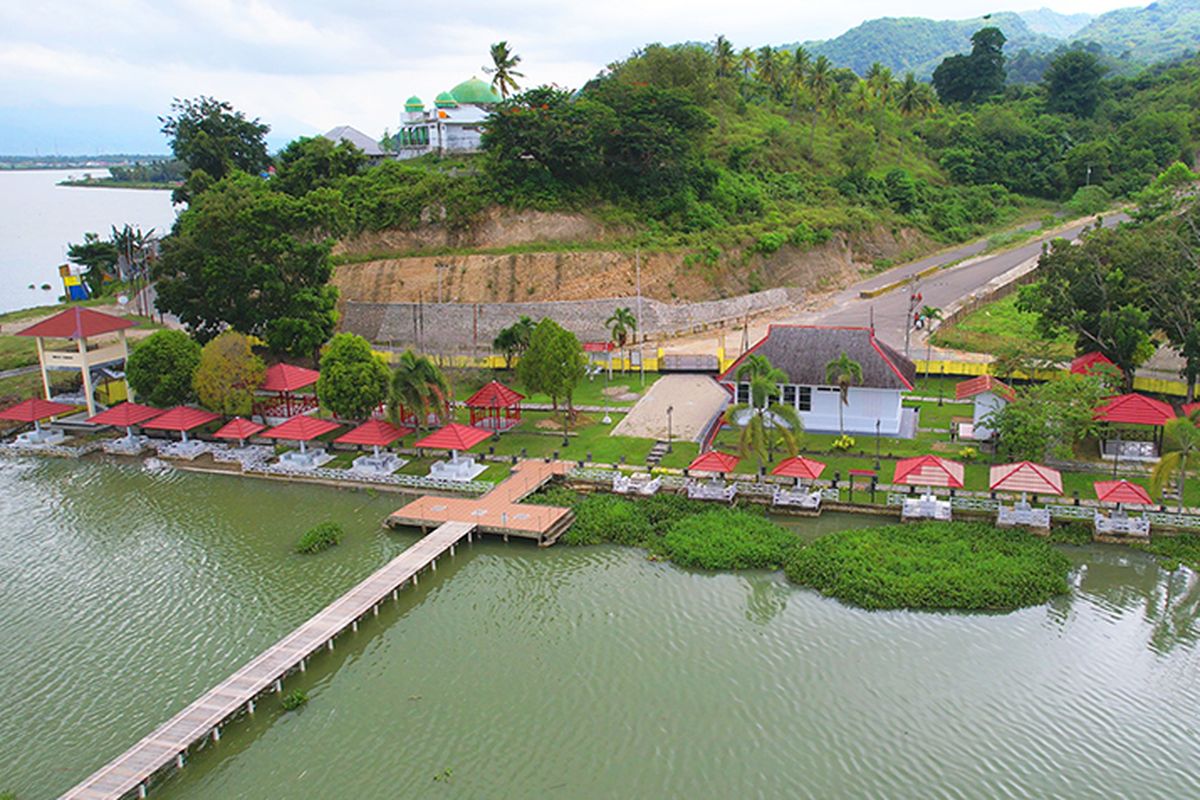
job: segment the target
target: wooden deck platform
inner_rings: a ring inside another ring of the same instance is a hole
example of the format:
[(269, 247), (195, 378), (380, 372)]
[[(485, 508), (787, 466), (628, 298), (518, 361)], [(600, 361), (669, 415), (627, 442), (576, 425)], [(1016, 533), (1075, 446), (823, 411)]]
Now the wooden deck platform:
[(426, 529), (451, 521), (470, 521), (480, 533), (536, 539), (540, 546), (550, 546), (569, 527), (574, 518), (570, 509), (532, 505), (521, 505), (520, 501), (532, 494), (556, 476), (565, 475), (571, 468), (570, 463), (558, 461), (524, 460), (514, 468), (511, 476), (481, 498), (453, 498), (426, 496), (413, 501), (390, 515), (388, 525)]
[(307, 659), (325, 647), (333, 649), (334, 638), (349, 627), (357, 628), (358, 620), (377, 608), (390, 594), (394, 600), (399, 589), (428, 565), (436, 569), (435, 560), (448, 551), (453, 554), (455, 545), (475, 531), (476, 525), (467, 521), (448, 520), (225, 680), (61, 797), (82, 800), (117, 800), (132, 794), (144, 797), (150, 782), (161, 770), (182, 767), (188, 750), (208, 738), (219, 740), (220, 726), (244, 711), (253, 711), (254, 699), (268, 690), (282, 691), (283, 678), (295, 670), (303, 670)]

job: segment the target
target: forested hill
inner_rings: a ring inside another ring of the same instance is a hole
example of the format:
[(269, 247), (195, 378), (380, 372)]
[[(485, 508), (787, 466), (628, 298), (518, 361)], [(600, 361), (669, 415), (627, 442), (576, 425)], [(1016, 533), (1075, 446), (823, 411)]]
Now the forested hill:
[(1161, 0), (1143, 8), (1120, 9), (1101, 15), (1071, 38), (1075, 40), (1095, 42), (1103, 46), (1106, 53), (1142, 63), (1174, 58), (1184, 54), (1200, 52), (1200, 0)]
[[(813, 55), (826, 55), (835, 65), (849, 68), (862, 75), (873, 63), (879, 62), (896, 72), (913, 71), (918, 78), (927, 79), (944, 58), (968, 50), (971, 34), (986, 26), (998, 27), (1006, 36), (1010, 53), (1022, 50), (1049, 51), (1061, 44), (1061, 40), (1034, 32), (1020, 14), (1000, 11), (985, 18), (958, 20), (935, 20), (917, 17), (883, 18), (868, 21), (833, 39), (803, 44)], [(785, 45), (784, 49), (794, 49), (795, 45)]]
[(1068, 14), (1062, 14), (1047, 8), (1043, 8), (1035, 10), (1018, 12), (1033, 32), (1057, 38), (1064, 39), (1074, 38), (1075, 34), (1094, 19), (1095, 15), (1086, 13)]

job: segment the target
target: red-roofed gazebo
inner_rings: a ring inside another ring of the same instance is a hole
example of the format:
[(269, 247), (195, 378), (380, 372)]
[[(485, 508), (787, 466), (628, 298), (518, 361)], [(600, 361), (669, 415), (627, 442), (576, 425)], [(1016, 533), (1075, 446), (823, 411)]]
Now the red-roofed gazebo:
[(44, 442), (48, 439), (58, 440), (62, 439), (62, 432), (57, 430), (43, 431), (41, 424), (43, 420), (74, 411), (75, 406), (34, 398), (22, 402), (0, 411), (0, 419), (26, 423), (33, 423), (35, 431), (20, 435), (17, 440), (29, 443)]
[(725, 474), (733, 471), (740, 461), (739, 457), (713, 450), (699, 456), (689, 464), (688, 470), (692, 471)]
[(181, 434), (183, 443), (188, 441), (187, 435), (189, 431), (219, 419), (219, 415), (205, 410), (180, 405), (168, 410), (148, 421), (144, 424), (142, 428), (158, 430), (176, 431)]
[(303, 388), (314, 385), (321, 375), (317, 370), (281, 363), (271, 366), (267, 369), (259, 391), (278, 395), (274, 401), (261, 404), (257, 410), (263, 417), (290, 418), (299, 414), (304, 414), (317, 408), (317, 401), (315, 395), (307, 394), (296, 396), (295, 392)]
[(461, 450), (467, 450), (489, 438), (490, 433), (483, 429), (457, 423), (452, 423), (415, 442), (415, 447), (420, 448), (439, 450), (446, 450), (456, 453)]
[(986, 393), (991, 393), (1009, 402), (1015, 401), (1016, 393), (1012, 388), (992, 375), (982, 375), (956, 383), (955, 390), (956, 400), (962, 402)]
[(241, 417), (235, 417), (213, 434), (214, 438), (239, 441), (239, 447), (244, 446), (245, 440), (265, 430), (267, 426)]
[[(76, 305), (20, 331), (15, 335), (35, 338), (46, 400), (52, 399), (48, 369), (78, 369), (80, 373), (89, 416), (96, 413), (91, 374), (93, 368), (125, 362), (127, 355), (126, 330), (134, 325), (132, 321)], [(45, 339), (61, 339), (76, 340), (76, 351), (46, 351)], [(110, 333), (118, 333), (117, 344), (88, 350), (88, 339)]]
[(407, 435), (413, 433), (413, 429), (405, 427), (398, 427), (380, 419), (371, 419), (336, 439), (335, 443), (371, 446), (375, 457), (380, 455), (379, 448), (387, 446)]
[[(1101, 438), (1101, 454), (1116, 459), (1126, 458), (1147, 461), (1157, 460), (1161, 442), (1162, 426), (1176, 415), (1172, 406), (1164, 401), (1136, 393), (1131, 393), (1110, 398), (1095, 409), (1094, 418), (1098, 421), (1109, 423), (1109, 433)], [(1124, 426), (1122, 430), (1113, 433), (1114, 426)], [(1139, 426), (1132, 430), (1127, 426)], [(1145, 428), (1154, 429), (1148, 432)]]
[(1153, 501), (1145, 488), (1122, 479), (1118, 480), (1094, 482), (1094, 489), (1099, 501), (1121, 505), (1153, 505)]
[(1069, 371), (1073, 374), (1088, 375), (1093, 374), (1097, 367), (1103, 365), (1116, 369), (1115, 364), (1108, 358), (1101, 353), (1097, 352), (1091, 352), (1075, 357), (1070, 364)]
[(802, 456), (797, 456), (786, 459), (778, 464), (772, 471), (772, 475), (791, 477), (801, 480), (817, 480), (826, 467), (824, 463), (808, 459)]
[(1004, 491), (1026, 493), (1035, 495), (1044, 494), (1059, 496), (1064, 492), (1061, 473), (1056, 469), (1026, 461), (1016, 463), (991, 466), (989, 478), (989, 488), (994, 491)]
[(521, 402), (525, 396), (500, 382), (492, 380), (466, 400), (465, 404), (469, 409), (471, 425), (496, 431), (507, 431), (519, 424), (521, 417)]
[(341, 427), (338, 423), (305, 415), (293, 416), (285, 422), (266, 431), (261, 435), (270, 438), (299, 442), (301, 455), (306, 453), (306, 443)]
[(964, 484), (964, 467), (961, 463), (931, 455), (903, 459), (897, 462), (892, 483), (901, 485), (952, 488), (962, 488)]
[(87, 422), (98, 425), (108, 425), (126, 428), (126, 438), (131, 444), (134, 440), (133, 427), (144, 423), (162, 414), (164, 410), (131, 402), (124, 402), (89, 418)]

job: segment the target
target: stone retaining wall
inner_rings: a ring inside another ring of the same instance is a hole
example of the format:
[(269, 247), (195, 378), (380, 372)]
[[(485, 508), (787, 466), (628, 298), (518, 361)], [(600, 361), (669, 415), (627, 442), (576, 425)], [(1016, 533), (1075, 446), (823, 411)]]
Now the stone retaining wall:
[[(445, 354), (487, 351), (498, 332), (525, 315), (537, 320), (548, 316), (575, 333), (583, 341), (607, 341), (611, 337), (604, 323), (617, 307), (626, 306), (637, 313), (637, 297), (616, 297), (596, 300), (489, 304), (444, 303), (440, 304), (348, 302), (344, 304), (341, 328), (380, 344), (410, 346)], [(684, 304), (670, 304), (646, 298), (641, 300), (642, 330), (648, 339), (666, 338), (731, 323), (800, 303), (805, 296), (804, 290), (797, 288), (777, 288), (728, 299)]]

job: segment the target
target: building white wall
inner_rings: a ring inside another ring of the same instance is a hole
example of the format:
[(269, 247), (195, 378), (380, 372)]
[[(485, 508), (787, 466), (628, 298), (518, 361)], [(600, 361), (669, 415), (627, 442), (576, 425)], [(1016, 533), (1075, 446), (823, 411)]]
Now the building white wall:
[(983, 421), (988, 415), (1006, 405), (1007, 401), (993, 392), (989, 391), (975, 396), (974, 401), (973, 421), (974, 427), (974, 439), (979, 440), (986, 440), (992, 438), (993, 432)]
[[(881, 435), (896, 435), (900, 434), (902, 411), (902, 396), (900, 390), (857, 387), (850, 387), (847, 397), (848, 402), (841, 410), (845, 433), (853, 435), (875, 435), (877, 420)], [(815, 433), (839, 433), (839, 417), (840, 393), (836, 387), (797, 387), (795, 406), (806, 430)], [(809, 388), (812, 406), (807, 411), (800, 408), (800, 388)]]

